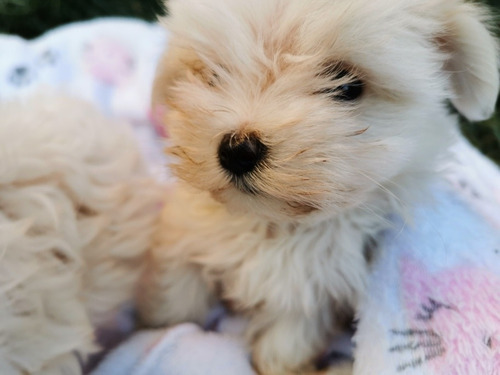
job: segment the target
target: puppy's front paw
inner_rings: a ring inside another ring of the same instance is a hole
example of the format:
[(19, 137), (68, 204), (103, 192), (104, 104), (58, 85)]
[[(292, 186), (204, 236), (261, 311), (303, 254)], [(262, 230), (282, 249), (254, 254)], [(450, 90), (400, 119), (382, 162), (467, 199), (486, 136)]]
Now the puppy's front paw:
[(252, 356), (253, 364), (257, 372), (261, 375), (282, 375), (307, 374), (313, 370), (312, 359), (316, 353), (315, 345), (310, 342), (307, 337), (295, 336), (292, 326), (288, 332), (282, 330), (281, 324), (277, 324), (267, 331), (254, 342), (252, 349)]
[(269, 347), (265, 344), (259, 344), (254, 347), (252, 357), (252, 364), (254, 368), (259, 375), (305, 375), (311, 373), (312, 369), (308, 366), (301, 363), (297, 359), (290, 356), (278, 349)]
[(214, 298), (198, 272), (195, 268), (189, 265), (177, 265), (177, 267), (150, 268), (143, 279), (141, 292), (138, 296), (138, 303), (140, 318), (143, 324), (147, 326), (154, 327), (174, 325), (185, 322), (192, 322), (202, 325), (211, 307), (214, 303)]

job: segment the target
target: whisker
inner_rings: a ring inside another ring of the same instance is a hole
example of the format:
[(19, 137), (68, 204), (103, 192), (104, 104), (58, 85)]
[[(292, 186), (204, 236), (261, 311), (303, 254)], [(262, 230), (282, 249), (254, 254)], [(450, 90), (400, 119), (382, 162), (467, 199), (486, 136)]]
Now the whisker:
[(375, 212), (375, 211), (365, 204), (362, 204), (358, 206), (360, 209), (376, 217), (386, 224), (390, 224), (392, 222), (388, 218), (382, 215)]
[(385, 192), (388, 194), (402, 206), (404, 207), (404, 204), (398, 196), (393, 192), (385, 186), (380, 183), (373, 178), (368, 175), (362, 171), (360, 170), (357, 171), (357, 172), (369, 180), (374, 183)]

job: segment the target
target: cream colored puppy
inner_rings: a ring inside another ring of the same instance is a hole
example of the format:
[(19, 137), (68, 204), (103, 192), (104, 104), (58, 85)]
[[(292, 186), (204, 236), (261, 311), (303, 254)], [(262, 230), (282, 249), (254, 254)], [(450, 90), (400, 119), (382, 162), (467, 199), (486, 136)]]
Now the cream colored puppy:
[(46, 93), (23, 100), (0, 103), (0, 375), (78, 375), (82, 373), (81, 362), (98, 349), (94, 337), (94, 328), (107, 323), (119, 307), (133, 298), (159, 214), (157, 208), (161, 200), (162, 188), (149, 176), (132, 131), (122, 124), (111, 121), (88, 104), (69, 97)]
[(162, 20), (172, 34), (171, 46), (159, 66), (154, 92), (155, 103), (170, 108), (164, 120), (168, 127), (177, 161), (172, 167), (181, 181), (169, 197), (163, 215), (163, 228), (152, 256), (141, 303), (144, 321), (157, 325), (201, 320), (217, 298), (229, 302), (232, 308), (250, 319), (246, 335), (256, 368), (263, 374), (281, 374), (304, 371), (325, 345), (343, 311), (354, 307), (363, 294), (368, 267), (367, 256), (391, 213), (411, 216), (411, 208), (431, 176), (441, 153), (446, 149), (457, 121), (447, 107), (448, 99), (467, 119), (480, 120), (489, 117), (493, 111), (499, 84), (496, 43), (485, 26), (486, 15), (478, 5), (460, 0), (170, 0), (170, 16)]

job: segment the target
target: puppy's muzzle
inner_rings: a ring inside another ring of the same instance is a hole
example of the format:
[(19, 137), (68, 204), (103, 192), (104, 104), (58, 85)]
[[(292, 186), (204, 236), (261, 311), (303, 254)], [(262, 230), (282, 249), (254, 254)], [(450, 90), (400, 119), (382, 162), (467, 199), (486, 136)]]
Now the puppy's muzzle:
[(257, 134), (253, 133), (246, 134), (230, 133), (223, 137), (219, 146), (218, 153), (219, 162), (222, 167), (233, 175), (239, 177), (255, 170), (266, 158), (268, 151), (267, 147), (261, 142)]

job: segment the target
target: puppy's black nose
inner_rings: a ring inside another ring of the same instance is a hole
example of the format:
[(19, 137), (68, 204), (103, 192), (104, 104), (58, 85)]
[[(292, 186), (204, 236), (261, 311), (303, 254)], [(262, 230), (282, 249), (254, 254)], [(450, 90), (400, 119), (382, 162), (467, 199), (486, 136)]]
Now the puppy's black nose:
[(267, 147), (260, 141), (258, 136), (254, 133), (250, 133), (245, 135), (233, 134), (226, 134), (219, 145), (218, 154), (220, 165), (226, 170), (237, 176), (241, 176), (255, 169), (258, 164), (264, 159), (267, 153)]

